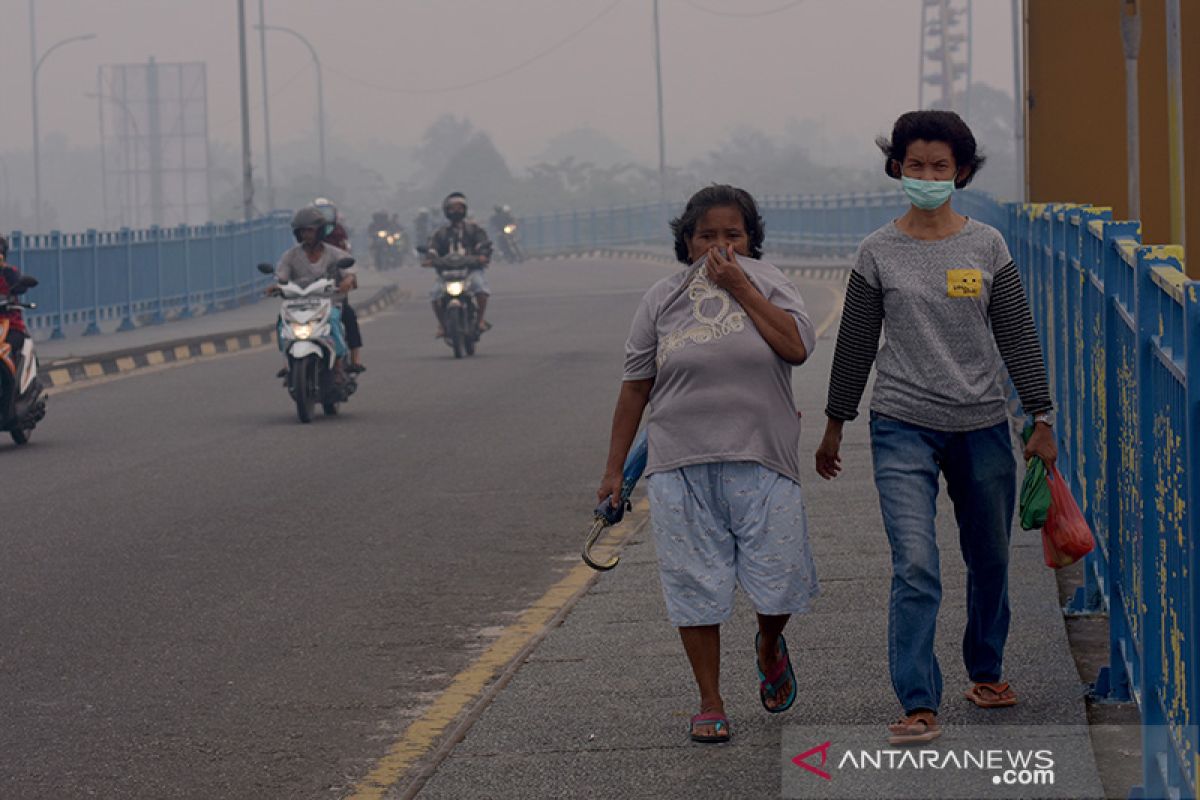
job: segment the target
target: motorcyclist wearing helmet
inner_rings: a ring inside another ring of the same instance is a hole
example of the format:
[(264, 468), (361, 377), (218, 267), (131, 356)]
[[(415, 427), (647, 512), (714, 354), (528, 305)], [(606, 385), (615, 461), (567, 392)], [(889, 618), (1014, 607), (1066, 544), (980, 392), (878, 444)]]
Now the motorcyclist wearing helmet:
[[(478, 324), (480, 333), (492, 327), (484, 319), (490, 292), (483, 273), (490, 261), (492, 246), (486, 231), (472, 220), (467, 219), (467, 198), (460, 192), (453, 192), (444, 199), (442, 207), (448, 223), (437, 230), (430, 238), (422, 266), (432, 268), (434, 257), (455, 254), (476, 256), (479, 266), (469, 272), (468, 287), (478, 306)], [(444, 338), (445, 332), (439, 300), (442, 290), (440, 277), (431, 294), (433, 310), (438, 323), (436, 338)]]
[(498, 204), (494, 206), (494, 211), (489, 221), (489, 225), (494, 234), (499, 236), (507, 225), (515, 223), (516, 220), (509, 205), (503, 204)]
[[(337, 358), (334, 367), (340, 371), (343, 367), (348, 348), (343, 332), (342, 310), (347, 294), (357, 286), (355, 267), (343, 269), (336, 267), (340, 259), (351, 257), (348, 252), (323, 242), (323, 236), (327, 223), (322, 211), (313, 204), (297, 210), (292, 220), (292, 229), (298, 244), (283, 252), (275, 271), (277, 284), (292, 282), (305, 286), (320, 278), (331, 278), (337, 283), (338, 293), (334, 300), (330, 320)], [(278, 285), (266, 288), (266, 294), (278, 293)], [(286, 367), (280, 376), (286, 375)]]
[(424, 247), (427, 243), (431, 233), (431, 216), (428, 208), (421, 207), (418, 211), (414, 219), (414, 231), (415, 243), (418, 248)]
[[(27, 333), (21, 309), (15, 308), (8, 311), (0, 311), (0, 319), (8, 320), (9, 326), (5, 340), (11, 345), (11, 352), (15, 354), (21, 353)], [(20, 270), (6, 262), (9, 244), (6, 237), (0, 235), (0, 299), (8, 298), (21, 276)]]
[[(320, 211), (325, 223), (321, 233), (322, 241), (349, 254), (352, 250), (348, 233), (344, 225), (344, 220), (333, 201), (324, 197), (319, 197), (311, 204)], [(361, 352), (363, 345), (361, 332), (356, 313), (345, 297), (341, 307), (341, 315), (346, 334), (347, 343), (350, 349), (350, 363), (346, 368), (351, 372), (360, 373), (366, 369), (361, 362)], [(355, 276), (353, 288), (357, 288), (357, 280)]]
[(319, 197), (314, 200), (312, 205), (320, 210), (326, 222), (326, 227), (323, 234), (323, 241), (349, 253), (353, 251), (349, 236), (344, 224), (344, 218), (331, 200), (324, 197)]

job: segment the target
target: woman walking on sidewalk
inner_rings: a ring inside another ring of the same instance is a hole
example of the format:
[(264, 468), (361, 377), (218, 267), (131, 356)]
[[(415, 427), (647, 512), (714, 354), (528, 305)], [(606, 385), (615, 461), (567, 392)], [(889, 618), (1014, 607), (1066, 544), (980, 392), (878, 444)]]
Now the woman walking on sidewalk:
[[(1050, 466), (1055, 461), (1052, 409), (1043, 359), (1020, 277), (999, 231), (955, 212), (949, 201), (954, 190), (965, 187), (984, 163), (970, 129), (954, 112), (932, 110), (906, 113), (896, 121), (890, 140), (880, 139), (887, 175), (901, 182), (912, 206), (904, 215), (869, 235), (859, 248), (850, 278), (832, 369), (825, 434), (816, 455), (816, 471), (827, 480), (841, 472), (839, 452), (844, 422), (854, 420), (873, 362), (877, 370), (870, 424), (874, 474), (893, 564), (888, 624), (889, 672), (904, 715), (888, 729), (891, 744), (925, 743), (940, 735), (936, 714), (942, 697), (942, 677), (933, 646), (942, 586), (934, 522), (939, 473), (945, 476), (959, 529), (960, 546), (967, 569), (967, 625), (963, 640), (963, 658), (972, 683), (965, 696), (984, 709), (1014, 705), (1018, 698), (1002, 677), (1003, 654), (1010, 620), (1007, 581), (1016, 474), (1002, 379), (1006, 368), (1035, 427), (1024, 457), (1039, 456)], [(886, 327), (885, 345), (878, 350), (880, 331)]]
[(653, 531), (669, 620), (678, 628), (700, 692), (700, 712), (690, 720), (691, 740), (708, 743), (729, 741), (730, 729), (719, 688), (720, 625), (731, 617), (735, 584), (740, 584), (758, 612), (757, 658), (761, 702), (772, 714), (790, 709), (796, 695), (795, 678), (782, 632), (791, 614), (807, 611), (818, 590), (799, 479), (799, 426), (791, 389), (791, 368), (804, 362), (812, 351), (815, 334), (798, 291), (777, 268), (760, 260), (764, 229), (754, 199), (740, 188), (714, 185), (695, 193), (673, 226), (677, 259), (690, 267), (659, 282), (641, 299), (627, 343), (623, 380), (613, 421), (610, 450), (598, 498), (619, 497), (624, 462), (647, 404), (649, 455), (646, 470)]

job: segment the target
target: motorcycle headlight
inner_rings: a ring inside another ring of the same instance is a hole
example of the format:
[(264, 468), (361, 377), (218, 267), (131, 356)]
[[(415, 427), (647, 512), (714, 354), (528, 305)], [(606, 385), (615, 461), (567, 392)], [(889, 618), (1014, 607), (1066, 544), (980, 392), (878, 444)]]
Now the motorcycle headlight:
[(380, 238), (386, 238), (387, 236), (387, 232), (382, 230), (381, 230), (377, 232), (377, 236)]
[(449, 295), (456, 297), (462, 294), (465, 287), (463, 282), (459, 281), (454, 281), (447, 283), (446, 290)]
[(387, 244), (391, 245), (395, 243), (395, 237), (389, 236), (386, 238)]
[(293, 334), (297, 339), (304, 340), (309, 339), (312, 334), (312, 326), (308, 324), (292, 324), (291, 328)]
[(511, 235), (517, 230), (517, 226), (511, 223), (504, 226), (503, 231), (507, 234)]

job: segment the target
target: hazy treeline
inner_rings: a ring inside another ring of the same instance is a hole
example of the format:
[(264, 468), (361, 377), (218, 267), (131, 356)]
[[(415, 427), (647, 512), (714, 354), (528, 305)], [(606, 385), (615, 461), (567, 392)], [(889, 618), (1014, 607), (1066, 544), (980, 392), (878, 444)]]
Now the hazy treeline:
[[(275, 145), (275, 208), (295, 208), (323, 193), (339, 202), (352, 227), (365, 226), (373, 210), (396, 212), (407, 226), (419, 206), (437, 211), (442, 196), (456, 190), (469, 194), (474, 215), (485, 219), (494, 203), (509, 203), (519, 215), (566, 209), (582, 209), (651, 201), (659, 197), (658, 167), (638, 160), (620, 144), (594, 128), (576, 128), (549, 136), (539, 155), (524, 167), (514, 167), (484, 131), (465, 116), (445, 115), (435, 121), (414, 146), (376, 140), (356, 147), (333, 137), (328, 146), (328, 184), (321, 187), (314, 139), (295, 140)], [(851, 136), (826, 130), (819, 120), (793, 122), (782, 133), (770, 134), (750, 126), (737, 127), (702, 157), (668, 167), (666, 181), (668, 198), (680, 199), (709, 182), (731, 182), (757, 195), (872, 191), (896, 186), (883, 174), (882, 159), (871, 143), (875, 135), (887, 132), (892, 120), (881, 120), (878, 129)], [(112, 207), (104, 217), (98, 149), (68, 147), (63, 137), (51, 134), (42, 144), (45, 228), (73, 229), (116, 227), (119, 211)], [(974, 86), (970, 122), (990, 161), (974, 185), (1001, 198), (1011, 198), (1016, 190), (1012, 97), (985, 84)], [(0, 152), (0, 229), (31, 229), (32, 164), (28, 152)], [(215, 140), (210, 149), (213, 219), (240, 219), (242, 206), (240, 150)], [(256, 210), (269, 210), (261, 150), (254, 153)]]

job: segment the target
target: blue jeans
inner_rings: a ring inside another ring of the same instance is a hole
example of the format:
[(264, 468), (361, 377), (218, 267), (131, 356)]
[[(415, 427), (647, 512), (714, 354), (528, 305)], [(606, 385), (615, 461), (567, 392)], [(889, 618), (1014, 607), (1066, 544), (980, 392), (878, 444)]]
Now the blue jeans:
[(944, 474), (959, 530), (959, 543), (967, 571), (967, 624), (963, 640), (963, 659), (972, 682), (992, 682), (1001, 679), (1003, 655), (1010, 619), (1007, 585), (1010, 536), (1016, 493), (1016, 466), (1007, 422), (971, 432), (944, 432), (920, 427), (872, 413), (870, 426), (875, 480), (892, 556), (893, 571), (888, 620), (889, 671), (896, 695), (907, 714), (919, 709), (938, 710), (942, 693), (942, 676), (934, 648), (936, 625), (941, 596), (939, 555), (934, 524), (939, 473)]

